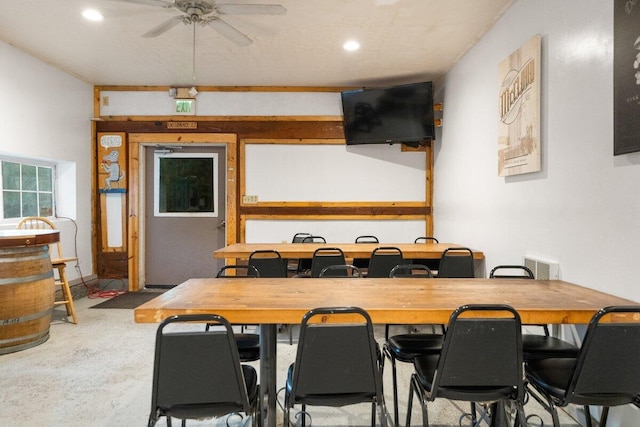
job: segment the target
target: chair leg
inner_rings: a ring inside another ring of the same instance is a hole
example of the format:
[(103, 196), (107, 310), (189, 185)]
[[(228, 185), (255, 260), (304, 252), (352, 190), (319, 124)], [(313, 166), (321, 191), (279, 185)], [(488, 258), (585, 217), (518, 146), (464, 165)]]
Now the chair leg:
[(397, 378), (396, 361), (394, 357), (391, 357), (390, 359), (392, 367), (392, 382), (393, 388), (394, 410), (394, 421), (397, 427), (399, 424), (399, 414), (398, 401)]
[(584, 405), (585, 420), (586, 420), (587, 427), (592, 427), (592, 420), (589, 406), (588, 405)]
[(371, 421), (371, 427), (375, 427), (376, 425), (376, 401), (372, 402), (372, 406)]
[(514, 424), (514, 427), (518, 426), (519, 427), (526, 427), (528, 426), (523, 404), (519, 401), (515, 401), (516, 409), (516, 416)]
[(411, 426), (411, 418), (412, 406), (413, 395), (414, 390), (420, 402), (422, 413), (422, 421), (423, 427), (428, 427), (428, 413), (425, 396), (416, 374), (413, 374), (411, 378), (410, 385), (409, 395), (407, 407), (407, 419), (406, 426)]
[(397, 380), (396, 359), (386, 345), (383, 349), (383, 356), (381, 360), (380, 367), (383, 376), (384, 374), (384, 364), (385, 358), (389, 359), (391, 363), (392, 371), (393, 400), (394, 410), (394, 420), (395, 426), (399, 426), (399, 412), (398, 403)]
[(556, 407), (552, 400), (550, 396), (545, 396), (541, 393), (539, 394), (535, 388), (528, 383), (527, 382), (526, 388), (530, 395), (546, 410), (551, 414), (553, 422), (553, 427), (560, 427), (559, 417), (557, 411)]
[(603, 407), (601, 416), (599, 424), (599, 427), (605, 427), (606, 425), (607, 419), (608, 417), (609, 407)]
[(63, 297), (63, 301), (57, 301), (56, 304), (65, 304), (67, 315), (72, 317), (72, 323), (77, 324), (76, 312), (71, 291), (68, 282), (66, 274), (66, 265), (62, 264), (57, 266), (59, 277), (59, 283), (58, 283), (61, 287)]

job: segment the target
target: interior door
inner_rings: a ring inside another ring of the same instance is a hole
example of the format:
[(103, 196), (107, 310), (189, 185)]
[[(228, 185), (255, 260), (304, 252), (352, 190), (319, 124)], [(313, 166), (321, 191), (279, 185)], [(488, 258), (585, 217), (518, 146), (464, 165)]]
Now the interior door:
[(145, 147), (145, 287), (164, 287), (177, 285), (190, 278), (213, 277), (224, 262), (213, 258), (213, 252), (225, 245), (226, 192), (225, 177), (226, 150), (224, 146), (208, 146), (161, 147)]

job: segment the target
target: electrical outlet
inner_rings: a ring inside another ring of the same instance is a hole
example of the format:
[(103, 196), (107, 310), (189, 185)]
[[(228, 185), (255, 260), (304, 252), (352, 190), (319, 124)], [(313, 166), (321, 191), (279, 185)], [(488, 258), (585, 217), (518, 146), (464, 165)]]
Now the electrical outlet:
[(105, 106), (109, 106), (109, 96), (103, 96), (102, 101), (102, 105)]
[(256, 195), (244, 195), (242, 201), (243, 199), (243, 203), (248, 204), (256, 204), (258, 201), (258, 196)]

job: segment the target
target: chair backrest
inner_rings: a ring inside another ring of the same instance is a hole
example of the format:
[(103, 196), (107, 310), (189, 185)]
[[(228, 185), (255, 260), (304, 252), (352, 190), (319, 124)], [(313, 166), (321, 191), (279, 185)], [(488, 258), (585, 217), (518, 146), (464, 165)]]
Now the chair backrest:
[[(307, 271), (311, 269), (312, 259), (307, 258), (300, 259), (298, 264), (297, 273), (302, 273)], [(326, 239), (321, 236), (309, 235), (302, 238), (301, 243), (326, 243)]]
[(424, 236), (420, 236), (422, 237), (417, 237), (414, 241), (414, 243), (439, 243), (438, 239), (434, 238), (436, 237)]
[(473, 256), (471, 249), (463, 247), (453, 247), (445, 250), (441, 257), (438, 272), (438, 277), (451, 278), (473, 278), (475, 275)]
[[(367, 312), (358, 307), (340, 307), (336, 308), (319, 308), (311, 310), (303, 316), (292, 379), (291, 398), (293, 405), (297, 396), (320, 397), (361, 394), (364, 399), (382, 398), (382, 386), (372, 322)], [(326, 316), (330, 316), (329, 322), (320, 319)]]
[(389, 275), (390, 278), (401, 278), (405, 277), (412, 278), (432, 278), (434, 277), (431, 271), (427, 266), (420, 264), (399, 264), (392, 268)]
[(251, 253), (248, 262), (248, 264), (254, 267), (258, 270), (260, 278), (275, 278), (286, 277), (286, 268), (283, 260), (279, 252), (274, 250), (258, 250)]
[(322, 269), (318, 277), (322, 278), (327, 277), (345, 277), (357, 278), (362, 277), (361, 272), (359, 268), (353, 265), (349, 264), (337, 264), (335, 265), (330, 265)]
[[(355, 243), (379, 243), (378, 237), (371, 235), (362, 235), (355, 238)], [(369, 262), (369, 258), (354, 258), (352, 262), (355, 267), (362, 268), (368, 268)]]
[(308, 233), (301, 232), (294, 234), (294, 235), (292, 239), (292, 243), (301, 243), (305, 237), (312, 236), (312, 234)]
[[(29, 229), (52, 230), (57, 230), (54, 224), (49, 219), (44, 217), (31, 216), (29, 217), (25, 217), (20, 220), (17, 225), (17, 229)], [(54, 245), (50, 245), (50, 256), (52, 260), (63, 258), (62, 246), (60, 240)]]
[(398, 247), (384, 246), (373, 249), (370, 259), (368, 271), (367, 273), (367, 277), (376, 278), (388, 278), (391, 271), (396, 265), (403, 264), (404, 262), (402, 251)]
[(302, 238), (301, 243), (326, 243), (326, 239), (324, 237), (320, 236), (313, 235), (309, 235)]
[(372, 235), (360, 235), (362, 236), (358, 236), (355, 240), (355, 243), (379, 243), (379, 241), (377, 237)]
[(437, 396), (439, 388), (456, 387), (488, 389), (493, 388), (512, 387), (513, 397), (520, 397), (524, 394), (521, 324), (520, 318), (516, 310), (506, 305), (466, 305), (455, 310), (450, 318), (438, 364), (437, 373), (434, 378), (432, 399)]
[[(324, 248), (319, 248), (315, 250), (311, 261), (311, 277), (319, 277), (322, 270), (331, 265), (342, 265), (346, 264), (344, 253), (340, 248), (334, 247), (326, 247)], [(341, 276), (347, 276), (347, 272), (343, 269)], [(340, 272), (336, 272), (338, 276)]]
[(260, 274), (256, 267), (252, 265), (226, 265), (221, 268), (217, 273), (216, 278), (229, 277), (229, 278), (240, 277), (260, 277)]
[[(156, 334), (151, 413), (159, 415), (172, 414), (172, 408), (180, 408), (182, 415), (189, 415), (190, 407), (198, 417), (217, 416), (232, 412), (241, 412), (250, 413), (250, 404), (232, 328), (228, 321), (220, 316), (202, 314), (173, 316), (164, 320), (159, 326)], [(205, 330), (205, 324), (213, 324), (222, 326), (209, 331)], [(183, 418), (198, 418), (194, 416), (187, 416)]]
[(492, 269), (490, 273), (489, 278), (505, 278), (528, 279), (535, 279), (533, 272), (527, 267), (522, 265), (498, 265)]
[[(570, 404), (574, 396), (588, 396), (619, 395), (628, 397), (628, 403), (632, 403), (640, 392), (640, 364), (638, 358), (640, 354), (640, 305), (636, 306), (612, 306), (601, 309), (593, 316), (588, 326), (576, 363), (573, 375), (565, 394), (565, 400)], [(628, 315), (624, 320), (606, 317), (612, 317), (621, 314)]]

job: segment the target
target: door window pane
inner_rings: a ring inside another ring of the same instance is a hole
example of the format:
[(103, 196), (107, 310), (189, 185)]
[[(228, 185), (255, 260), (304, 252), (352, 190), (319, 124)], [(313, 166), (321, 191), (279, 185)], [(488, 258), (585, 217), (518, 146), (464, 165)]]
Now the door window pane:
[(217, 153), (155, 153), (154, 186), (154, 212), (156, 216), (209, 216), (218, 217), (217, 200)]

